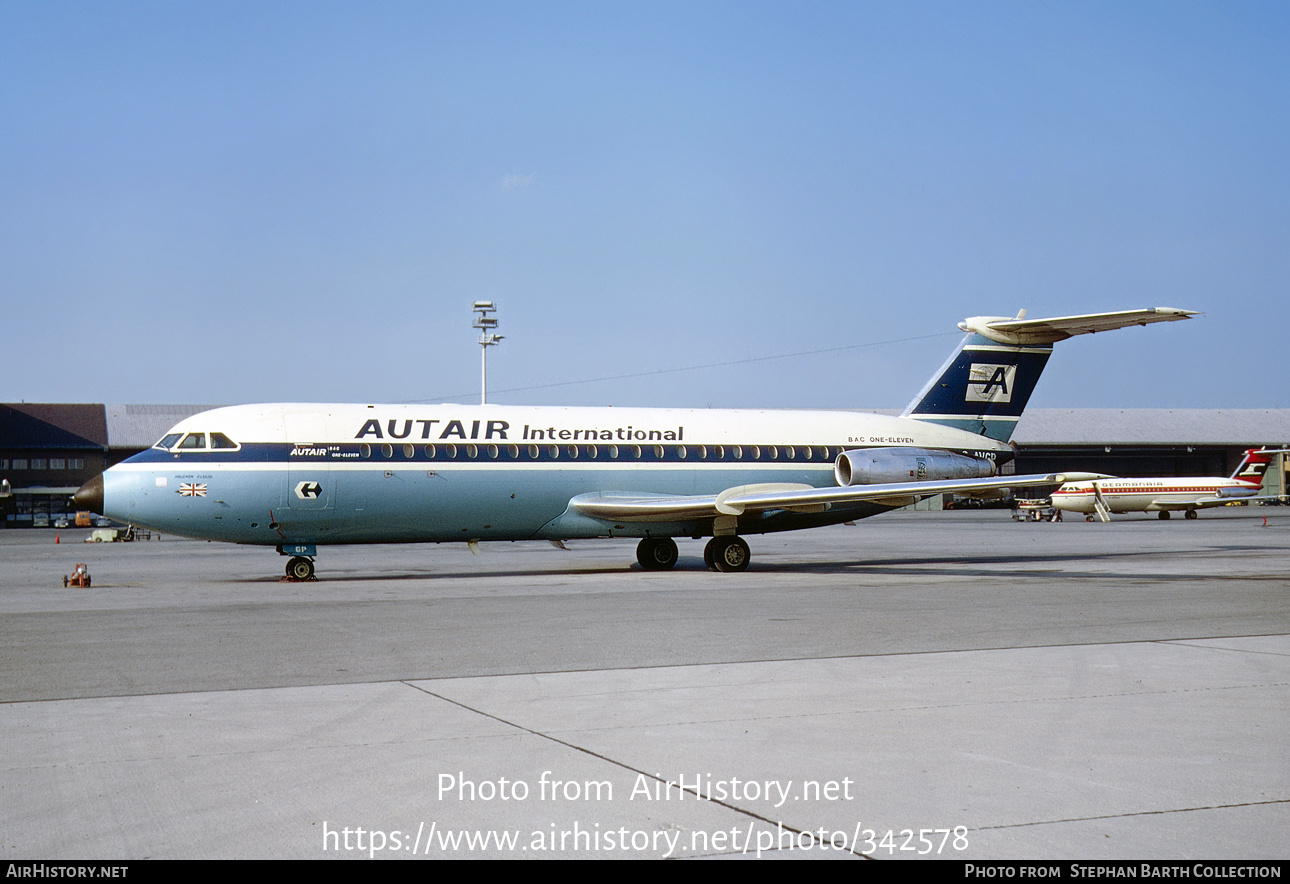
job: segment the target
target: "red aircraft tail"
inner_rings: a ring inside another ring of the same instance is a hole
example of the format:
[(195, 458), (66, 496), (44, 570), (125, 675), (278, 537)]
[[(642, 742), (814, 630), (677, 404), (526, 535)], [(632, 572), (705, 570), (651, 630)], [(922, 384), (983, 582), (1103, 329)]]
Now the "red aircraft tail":
[(1261, 486), (1265, 472), (1273, 460), (1273, 456), (1277, 454), (1282, 450), (1262, 449), (1250, 449), (1245, 452), (1244, 458), (1231, 477), (1234, 480), (1245, 482), (1257, 487)]

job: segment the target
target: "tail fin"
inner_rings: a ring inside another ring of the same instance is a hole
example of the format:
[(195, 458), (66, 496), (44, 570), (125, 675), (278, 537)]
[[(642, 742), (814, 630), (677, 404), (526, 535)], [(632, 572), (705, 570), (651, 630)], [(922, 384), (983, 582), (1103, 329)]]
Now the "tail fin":
[(904, 416), (951, 426), (1000, 441), (1008, 441), (1052, 352), (1052, 344), (1073, 336), (1129, 326), (1190, 318), (1195, 312), (1168, 308), (1149, 309), (1032, 320), (1027, 320), (1023, 309), (1014, 320), (1004, 317), (972, 317), (958, 326), (968, 333), (956, 351), (903, 412)]
[(1275, 455), (1286, 452), (1286, 449), (1250, 449), (1245, 452), (1245, 456), (1230, 478), (1234, 480), (1245, 482), (1261, 487), (1264, 476)]

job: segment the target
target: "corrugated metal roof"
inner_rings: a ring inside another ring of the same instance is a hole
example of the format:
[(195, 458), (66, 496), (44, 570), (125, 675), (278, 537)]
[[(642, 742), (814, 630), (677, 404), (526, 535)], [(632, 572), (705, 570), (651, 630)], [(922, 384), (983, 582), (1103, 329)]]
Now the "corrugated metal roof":
[(1262, 444), (1279, 445), (1290, 442), (1290, 409), (1030, 409), (1023, 414), (1012, 439), (1021, 446), (1052, 445), (1204, 445), (1239, 447)]
[(137, 404), (109, 404), (104, 406), (106, 414), (108, 445), (114, 449), (142, 449), (150, 447), (178, 422), (190, 416), (220, 406), (210, 405), (159, 405)]

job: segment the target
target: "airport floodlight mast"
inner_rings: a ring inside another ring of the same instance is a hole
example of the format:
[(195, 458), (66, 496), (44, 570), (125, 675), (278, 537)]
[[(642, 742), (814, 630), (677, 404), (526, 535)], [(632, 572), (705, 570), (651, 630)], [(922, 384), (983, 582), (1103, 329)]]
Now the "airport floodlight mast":
[(498, 319), (490, 315), (497, 310), (492, 301), (475, 301), (472, 309), (479, 315), (472, 327), (481, 330), (480, 342), (481, 348), (481, 405), (486, 404), (486, 356), (488, 347), (498, 344), (505, 336), (490, 333), (498, 327)]

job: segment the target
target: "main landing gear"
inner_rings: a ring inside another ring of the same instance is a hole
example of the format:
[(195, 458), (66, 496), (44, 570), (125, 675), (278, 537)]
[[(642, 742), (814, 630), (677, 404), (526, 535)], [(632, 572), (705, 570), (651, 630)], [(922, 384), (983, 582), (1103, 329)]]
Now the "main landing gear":
[(738, 535), (719, 535), (711, 539), (705, 547), (704, 560), (710, 570), (721, 572), (740, 572), (746, 570), (750, 561), (750, 550), (748, 544)]
[(678, 550), (675, 542), (670, 538), (648, 538), (641, 539), (637, 549), (637, 559), (644, 570), (669, 570), (675, 565), (678, 558)]
[[(738, 535), (722, 535), (712, 538), (704, 548), (704, 561), (709, 569), (718, 572), (737, 572), (746, 570), (750, 561), (750, 550), (747, 543)], [(644, 538), (637, 547), (637, 559), (644, 570), (670, 570), (676, 564), (678, 557), (677, 546), (671, 538)]]
[(287, 562), (286, 571), (287, 579), (292, 582), (301, 582), (314, 579), (315, 568), (312, 560), (304, 556), (294, 556)]

